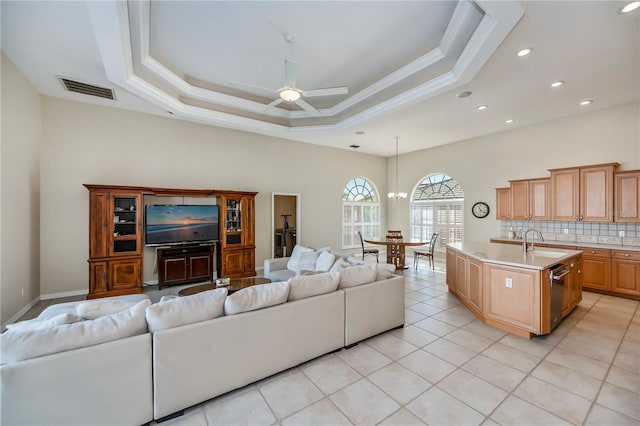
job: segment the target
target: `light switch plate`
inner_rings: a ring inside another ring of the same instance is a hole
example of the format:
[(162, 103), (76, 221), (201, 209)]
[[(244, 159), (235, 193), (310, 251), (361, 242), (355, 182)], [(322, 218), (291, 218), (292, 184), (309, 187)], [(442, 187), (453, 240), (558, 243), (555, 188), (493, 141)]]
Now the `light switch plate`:
[(512, 278), (506, 278), (505, 280), (505, 284), (506, 288), (512, 288)]

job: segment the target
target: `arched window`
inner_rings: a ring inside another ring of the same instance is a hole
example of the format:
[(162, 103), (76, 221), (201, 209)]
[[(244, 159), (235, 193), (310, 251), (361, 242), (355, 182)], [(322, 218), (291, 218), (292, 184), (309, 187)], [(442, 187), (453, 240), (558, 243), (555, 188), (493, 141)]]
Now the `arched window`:
[(360, 247), (360, 241), (356, 231), (360, 231), (365, 239), (380, 239), (380, 209), (379, 196), (377, 191), (367, 179), (361, 177), (357, 177), (349, 181), (343, 190), (342, 203), (342, 248), (353, 248)]
[(464, 194), (460, 184), (450, 176), (443, 174), (434, 174), (427, 177), (418, 184), (411, 197), (410, 215), (411, 239), (429, 240), (433, 232), (439, 232), (438, 247), (444, 247), (445, 244), (462, 241), (463, 230)]

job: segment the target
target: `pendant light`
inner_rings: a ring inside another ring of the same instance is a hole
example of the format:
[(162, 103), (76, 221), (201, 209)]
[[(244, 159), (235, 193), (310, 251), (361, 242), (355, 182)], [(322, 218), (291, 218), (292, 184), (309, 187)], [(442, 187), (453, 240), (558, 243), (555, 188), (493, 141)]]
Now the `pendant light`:
[(398, 169), (399, 171), (398, 162), (399, 155), (398, 152), (398, 143), (399, 137), (395, 136), (396, 142), (396, 188), (395, 192), (389, 192), (388, 195), (388, 199), (393, 200), (403, 200), (407, 198), (407, 193), (398, 191)]

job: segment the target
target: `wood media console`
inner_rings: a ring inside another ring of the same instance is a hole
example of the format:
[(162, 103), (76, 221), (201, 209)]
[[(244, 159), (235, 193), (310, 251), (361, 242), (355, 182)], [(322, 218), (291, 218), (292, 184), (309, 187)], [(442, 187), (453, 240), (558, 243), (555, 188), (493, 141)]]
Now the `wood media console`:
[(165, 287), (195, 282), (212, 281), (215, 268), (215, 244), (203, 244), (201, 245), (195, 245), (171, 247), (161, 247), (157, 248), (158, 281), (158, 288), (161, 289)]

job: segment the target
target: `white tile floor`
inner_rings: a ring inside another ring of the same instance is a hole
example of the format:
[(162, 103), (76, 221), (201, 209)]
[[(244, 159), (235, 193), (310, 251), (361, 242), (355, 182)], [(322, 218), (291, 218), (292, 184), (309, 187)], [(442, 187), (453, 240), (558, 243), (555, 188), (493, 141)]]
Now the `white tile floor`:
[(528, 340), (513, 336), (483, 325), (446, 290), (444, 272), (422, 268), (416, 273), (411, 270), (405, 272), (406, 300), (406, 326), (369, 339), (352, 348), (329, 354), (256, 383), (188, 409), (184, 416), (162, 423), (166, 425), (424, 425), (554, 425), (558, 424), (613, 425), (640, 425), (640, 302), (585, 292), (582, 303), (551, 335)]

